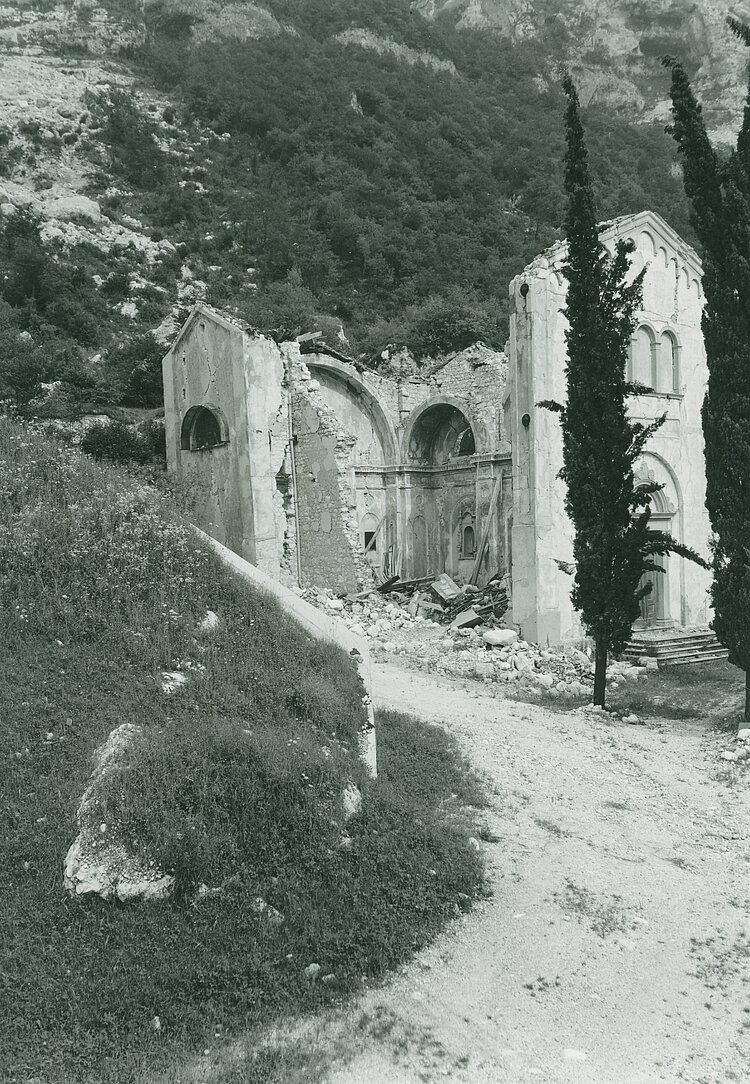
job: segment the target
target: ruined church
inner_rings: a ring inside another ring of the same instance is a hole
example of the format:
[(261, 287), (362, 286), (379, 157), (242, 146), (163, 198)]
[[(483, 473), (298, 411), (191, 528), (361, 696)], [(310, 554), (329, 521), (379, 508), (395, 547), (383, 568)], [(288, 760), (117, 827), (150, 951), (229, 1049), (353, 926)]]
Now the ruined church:
[[(262, 570), (288, 584), (315, 585), (352, 593), (393, 575), (405, 580), (446, 572), (455, 580), (483, 583), (499, 572), (507, 575), (511, 604), (508, 618), (531, 643), (554, 644), (579, 639), (584, 632), (570, 601), (571, 580), (563, 566), (572, 560), (572, 528), (564, 510), (564, 487), (558, 476), (563, 456), (558, 417), (537, 406), (542, 399), (565, 399), (564, 246), (561, 242), (537, 258), (510, 283), (510, 339), (504, 354), (476, 344), (416, 375), (384, 375), (361, 368), (309, 340), (279, 344), (201, 303), (194, 308), (163, 361), (168, 467), (191, 492), (197, 525)], [(701, 267), (697, 255), (657, 214), (646, 212), (619, 218), (603, 226), (601, 240), (611, 250), (620, 237), (634, 241), (633, 274), (645, 267), (644, 294), (628, 362), (632, 378), (651, 389), (632, 401), (631, 414), (644, 423), (667, 414), (638, 466), (638, 477), (662, 484), (652, 503), (652, 523), (707, 557), (709, 538), (700, 411), (708, 377), (701, 328)], [(709, 574), (672, 553), (644, 601), (638, 627), (645, 629), (700, 627), (709, 623)]]

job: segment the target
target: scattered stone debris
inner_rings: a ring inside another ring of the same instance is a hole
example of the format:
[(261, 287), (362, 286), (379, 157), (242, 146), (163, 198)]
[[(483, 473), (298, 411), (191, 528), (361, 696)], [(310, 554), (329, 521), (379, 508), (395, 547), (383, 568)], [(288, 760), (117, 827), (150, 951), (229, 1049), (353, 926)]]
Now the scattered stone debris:
[(750, 761), (750, 728), (744, 728), (739, 730), (735, 738), (735, 748), (730, 750), (726, 750), (721, 753), (721, 759), (733, 763), (747, 762)]
[(167, 695), (171, 695), (188, 682), (188, 677), (186, 673), (176, 670), (171, 672), (162, 671), (161, 676), (161, 690)]
[[(307, 600), (330, 613), (333, 599), (341, 604), (334, 607), (339, 618), (355, 633), (369, 640), (374, 656), (399, 656), (416, 669), (492, 683), (533, 696), (546, 694), (563, 701), (591, 693), (594, 665), (588, 654), (570, 645), (547, 650), (525, 642), (514, 628), (504, 627), (497, 611), (508, 612), (504, 581), (498, 577), (483, 588), (455, 584), (447, 575), (402, 583), (393, 581), (355, 595), (339, 597), (327, 589), (307, 588), (302, 593)], [(611, 662), (608, 669), (609, 690), (645, 675), (647, 669), (624, 660)]]

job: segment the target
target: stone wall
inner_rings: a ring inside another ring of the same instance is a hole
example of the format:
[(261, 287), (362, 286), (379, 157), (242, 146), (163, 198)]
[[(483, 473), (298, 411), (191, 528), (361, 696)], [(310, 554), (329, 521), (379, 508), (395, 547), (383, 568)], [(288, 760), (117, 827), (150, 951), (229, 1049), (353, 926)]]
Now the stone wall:
[[(565, 251), (559, 244), (533, 262), (511, 285), (511, 330), (509, 389), (505, 407), (512, 437), (513, 473), (512, 579), (513, 617), (527, 640), (544, 644), (579, 638), (583, 630), (570, 601), (571, 580), (557, 564), (572, 561), (572, 526), (564, 511), (565, 487), (558, 475), (563, 460), (559, 417), (535, 405), (544, 399), (565, 400), (565, 280), (562, 273)], [(644, 302), (637, 324), (653, 337), (654, 392), (632, 400), (631, 417), (646, 423), (666, 412), (666, 422), (649, 443), (638, 472), (666, 484), (660, 502), (654, 502), (654, 525), (670, 529), (676, 538), (708, 556), (709, 525), (705, 508), (705, 481), (700, 411), (707, 375), (701, 327), (700, 265), (694, 252), (656, 215), (645, 213), (617, 219), (602, 231), (602, 240), (611, 250), (619, 237), (631, 237), (636, 245), (633, 274), (645, 267)], [(700, 625), (708, 622), (709, 573), (671, 554), (661, 586), (665, 599), (662, 624)], [(668, 343), (677, 343), (679, 373), (670, 388), (665, 372)], [(633, 364), (640, 364), (637, 342)]]
[[(386, 575), (398, 571), (405, 579), (445, 571), (462, 579), (471, 576), (475, 559), (462, 546), (464, 526), (470, 526), (478, 543), (488, 518), (490, 525), (487, 551), (480, 575), (480, 583), (505, 566), (511, 502), (510, 450), (502, 410), (507, 372), (506, 356), (478, 344), (437, 365), (421, 379), (357, 371), (353, 366), (315, 353), (304, 358), (321, 387), (321, 394), (339, 422), (354, 437), (349, 458), (351, 484), (355, 502), (360, 551), (373, 531), (379, 533), (368, 559)], [(463, 427), (471, 427), (475, 449), (461, 456), (449, 440), (452, 425), (458, 437)], [(497, 477), (505, 468), (506, 484), (496, 487)]]
[(292, 416), (295, 439), (294, 454), (299, 531), (300, 565), (303, 584), (328, 587), (336, 591), (357, 591), (361, 586), (351, 545), (344, 528), (344, 520), (347, 510), (342, 504), (339, 476), (340, 437), (329, 419), (320, 412), (305, 392), (295, 389), (292, 395)]
[[(163, 362), (168, 469), (181, 479), (196, 525), (271, 576), (288, 583), (306, 582), (353, 591), (373, 581), (361, 551), (350, 463), (354, 439), (335, 417), (301, 357), (296, 343), (280, 346), (203, 305), (197, 305)], [(191, 420), (202, 409), (216, 419), (218, 438), (202, 444), (191, 441)]]

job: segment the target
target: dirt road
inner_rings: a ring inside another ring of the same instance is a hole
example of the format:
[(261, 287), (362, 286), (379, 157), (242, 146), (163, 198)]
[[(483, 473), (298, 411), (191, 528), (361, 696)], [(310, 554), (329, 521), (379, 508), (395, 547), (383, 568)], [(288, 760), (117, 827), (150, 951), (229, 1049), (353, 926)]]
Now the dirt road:
[(456, 924), (386, 987), (360, 998), (327, 1047), (345, 1049), (327, 1084), (408, 1084), (448, 1079), (473, 1084), (525, 1081), (627, 1084), (673, 1081), (707, 1084), (750, 1080), (750, 774), (732, 786), (723, 777), (719, 752), (727, 743), (706, 724), (654, 721), (642, 727), (493, 698), (484, 685), (467, 686), (383, 663), (374, 669), (378, 702), (445, 724), (496, 791), (487, 821), (500, 842), (485, 844), (493, 896)]

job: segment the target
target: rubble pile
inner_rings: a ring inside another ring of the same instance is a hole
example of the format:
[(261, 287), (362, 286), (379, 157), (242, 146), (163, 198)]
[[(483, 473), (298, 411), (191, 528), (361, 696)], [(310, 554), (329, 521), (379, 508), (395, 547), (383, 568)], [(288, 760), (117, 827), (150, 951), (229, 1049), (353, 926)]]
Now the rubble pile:
[[(562, 700), (591, 695), (594, 665), (588, 655), (572, 646), (544, 649), (521, 640), (515, 630), (502, 627), (494, 612), (483, 619), (473, 605), (474, 617), (465, 618), (470, 625), (460, 624), (462, 610), (447, 628), (443, 623), (452, 613), (431, 602), (423, 612), (420, 587), (415, 585), (407, 605), (396, 603), (389, 594), (376, 590), (342, 598), (325, 589), (306, 589), (303, 594), (311, 603), (343, 620), (351, 631), (368, 639), (375, 657), (400, 656), (409, 666), (426, 671), (498, 684), (506, 692), (543, 693)], [(633, 681), (645, 673), (644, 669), (623, 661), (609, 664), (608, 688), (612, 689), (626, 681)], [(500, 592), (500, 585), (489, 585), (478, 593), (467, 592), (474, 599), (492, 597), (493, 591)]]

